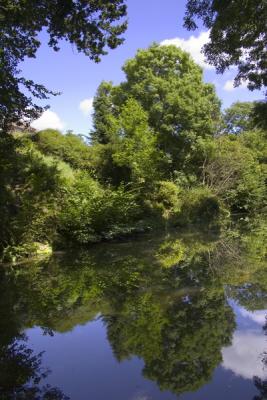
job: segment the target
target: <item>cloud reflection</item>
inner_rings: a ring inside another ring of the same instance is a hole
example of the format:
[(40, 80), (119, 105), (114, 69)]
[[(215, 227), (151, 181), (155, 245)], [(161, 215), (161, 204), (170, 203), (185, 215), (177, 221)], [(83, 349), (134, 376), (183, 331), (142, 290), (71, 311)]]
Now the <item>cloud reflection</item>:
[(263, 354), (267, 349), (267, 342), (266, 337), (260, 332), (253, 331), (249, 332), (243, 332), (237, 331), (233, 337), (232, 346), (222, 349), (223, 360), (222, 367), (229, 370), (246, 379), (252, 379), (255, 375), (263, 379), (267, 379), (267, 369), (264, 367), (262, 362)]
[(252, 311), (247, 311), (246, 309), (241, 307), (239, 310), (239, 312), (243, 317), (248, 318), (260, 325), (263, 326), (266, 322), (266, 317), (267, 313), (266, 310), (259, 310), (251, 312)]

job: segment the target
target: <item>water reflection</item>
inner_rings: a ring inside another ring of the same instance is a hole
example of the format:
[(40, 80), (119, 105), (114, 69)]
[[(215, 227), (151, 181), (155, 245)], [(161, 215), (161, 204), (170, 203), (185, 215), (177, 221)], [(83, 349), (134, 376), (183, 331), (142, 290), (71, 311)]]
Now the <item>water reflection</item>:
[[(35, 326), (42, 327), (42, 332), (47, 334), (72, 332), (77, 325), (86, 330), (88, 321), (92, 321), (100, 315), (105, 327), (110, 346), (117, 361), (133, 360), (136, 356), (143, 361), (143, 377), (156, 383), (161, 390), (167, 390), (177, 395), (187, 392), (195, 392), (212, 379), (215, 370), (221, 364), (223, 368), (246, 380), (254, 381), (261, 394), (264, 389), (266, 375), (263, 369), (260, 355), (264, 352), (266, 341), (264, 334), (255, 328), (251, 329), (251, 323), (264, 325), (267, 305), (267, 273), (265, 269), (265, 229), (251, 228), (249, 233), (238, 228), (213, 234), (194, 232), (166, 235), (162, 237), (144, 237), (132, 242), (117, 244), (101, 244), (89, 250), (58, 255), (47, 261), (15, 267), (1, 268), (0, 319), (0, 393), (7, 393), (5, 399), (65, 399), (64, 394), (59, 389), (41, 387), (41, 379), (47, 379), (47, 372), (42, 365), (42, 354), (36, 354), (26, 345), (24, 331)], [(239, 318), (235, 313), (229, 298), (233, 299), (239, 310)], [(9, 362), (13, 365), (12, 372), (4, 373)], [(235, 325), (242, 316), (244, 328)], [(21, 398), (16, 393), (16, 388), (21, 388)], [(73, 398), (80, 399), (79, 395), (78, 390)], [(48, 365), (51, 370), (53, 376), (53, 365)], [(250, 321), (248, 330), (246, 321)]]
[(264, 352), (266, 348), (266, 339), (258, 332), (250, 332), (246, 333), (242, 332), (238, 332), (234, 334), (232, 342), (232, 346), (224, 349), (223, 352), (223, 367), (232, 371), (236, 374), (246, 379), (252, 379), (256, 375), (261, 379), (267, 378), (267, 372), (260, 363), (261, 359), (260, 357)]
[[(262, 356), (262, 361), (264, 370), (265, 368), (265, 372), (264, 376), (258, 375), (254, 376), (253, 380), (255, 385), (259, 392), (259, 394), (255, 396), (253, 400), (263, 400), (267, 398), (267, 353), (265, 349), (261, 354)], [(263, 330), (264, 332), (266, 336), (267, 334), (267, 314), (265, 317), (265, 322), (263, 326)]]
[(21, 335), (15, 338), (9, 343), (1, 347), (0, 352), (0, 395), (2, 400), (16, 399), (21, 400), (27, 399), (54, 400), (67, 400), (70, 398), (63, 394), (63, 392), (56, 387), (52, 387), (48, 384), (43, 384), (43, 380), (48, 377), (49, 371), (42, 366), (42, 353), (34, 354), (33, 350), (27, 346), (27, 339), (26, 335)]

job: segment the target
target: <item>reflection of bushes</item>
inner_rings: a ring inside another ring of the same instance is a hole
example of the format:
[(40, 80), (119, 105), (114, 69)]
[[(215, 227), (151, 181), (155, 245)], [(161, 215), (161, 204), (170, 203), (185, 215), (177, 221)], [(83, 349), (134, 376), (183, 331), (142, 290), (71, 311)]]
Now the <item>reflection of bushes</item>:
[[(256, 232), (241, 234), (237, 228), (235, 231), (222, 232), (220, 237), (214, 235), (210, 237), (187, 232), (180, 236), (149, 237), (133, 242), (114, 244), (97, 245), (88, 252), (84, 249), (77, 255), (75, 251), (21, 268), (17, 267), (8, 268), (2, 271), (2, 281), (1, 302), (4, 313), (8, 314), (8, 323), (2, 347), (10, 343), (8, 335), (12, 338), (25, 327), (38, 325), (48, 330), (67, 331), (94, 318), (98, 313), (102, 314), (114, 353), (119, 360), (136, 355), (143, 359), (145, 364), (144, 373), (148, 378), (157, 381), (162, 389), (169, 389), (177, 393), (198, 388), (210, 378), (214, 369), (221, 360), (221, 347), (229, 344), (234, 327), (233, 314), (226, 301), (223, 285), (227, 284), (229, 294), (250, 309), (256, 309), (266, 298), (266, 288), (263, 267), (264, 254), (259, 251), (261, 234), (255, 238)], [(244, 286), (244, 276), (240, 272), (243, 268), (246, 272), (247, 280), (251, 280), (251, 285)]]
[(210, 267), (216, 274), (223, 284), (227, 284), (227, 294), (249, 310), (264, 309), (267, 305), (267, 280), (266, 269), (267, 265), (266, 260), (266, 240), (267, 238), (266, 223), (265, 219), (261, 219), (261, 221), (249, 221), (249, 230), (244, 230), (244, 226), (241, 225), (240, 230), (236, 228), (231, 230), (223, 231), (208, 258), (208, 262)]
[(160, 261), (160, 264), (165, 267), (171, 267), (177, 264), (183, 260), (185, 256), (184, 252), (185, 250), (184, 246), (182, 242), (178, 240), (166, 240), (159, 248), (159, 250), (156, 256), (157, 256)]

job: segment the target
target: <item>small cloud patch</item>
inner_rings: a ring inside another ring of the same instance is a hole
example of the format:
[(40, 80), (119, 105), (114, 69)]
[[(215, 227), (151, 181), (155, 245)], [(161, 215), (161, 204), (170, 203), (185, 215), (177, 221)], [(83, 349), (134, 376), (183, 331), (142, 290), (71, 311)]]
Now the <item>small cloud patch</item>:
[(164, 45), (173, 45), (180, 48), (185, 51), (190, 53), (195, 62), (199, 64), (202, 67), (209, 70), (214, 69), (214, 67), (206, 63), (204, 55), (201, 50), (204, 45), (209, 42), (209, 31), (202, 32), (197, 36), (192, 35), (187, 39), (180, 38), (178, 37), (164, 40), (159, 44)]
[(235, 89), (246, 89), (247, 87), (247, 83), (246, 81), (242, 82), (239, 86), (235, 87), (234, 84), (234, 80), (227, 80), (223, 87), (224, 90), (229, 91), (233, 91)]
[(54, 129), (63, 130), (64, 127), (64, 123), (56, 113), (50, 110), (47, 110), (43, 112), (43, 113), (40, 117), (31, 123), (31, 125), (34, 129), (38, 130), (49, 129), (49, 128)]
[(87, 116), (91, 114), (93, 110), (93, 98), (87, 98), (83, 100), (82, 100), (79, 105), (79, 108), (85, 116)]

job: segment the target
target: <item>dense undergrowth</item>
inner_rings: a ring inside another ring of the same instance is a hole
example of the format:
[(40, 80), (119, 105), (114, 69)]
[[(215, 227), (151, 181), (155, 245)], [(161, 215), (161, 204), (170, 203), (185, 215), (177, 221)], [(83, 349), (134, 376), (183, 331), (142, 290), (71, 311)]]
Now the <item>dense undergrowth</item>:
[(94, 99), (94, 124), (89, 143), (74, 133), (63, 134), (54, 130), (47, 130), (35, 133), (14, 133), (0, 138), (0, 179), (1, 183), (0, 202), (0, 252), (3, 259), (8, 260), (33, 254), (50, 251), (50, 247), (61, 248), (67, 245), (83, 245), (103, 240), (108, 240), (147, 230), (201, 223), (208, 227), (228, 222), (233, 214), (241, 214), (246, 219), (266, 211), (266, 131), (253, 117), (253, 103), (237, 103), (224, 113), (220, 112), (220, 102), (212, 85), (203, 82), (201, 68), (194, 63), (188, 54), (172, 46), (153, 46), (146, 50), (139, 51), (134, 59), (127, 61), (123, 68), (127, 80), (116, 87), (109, 82), (102, 82)]

